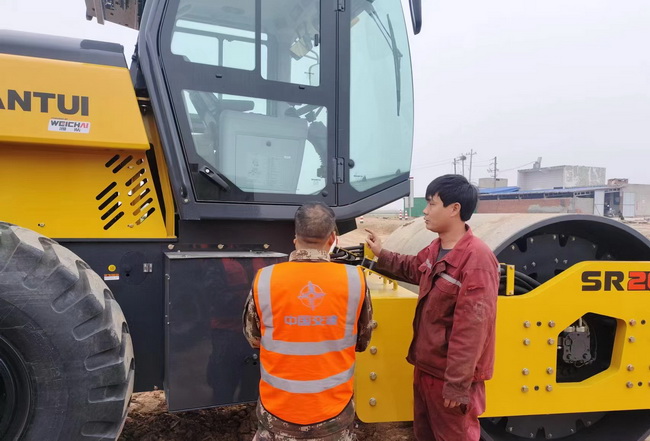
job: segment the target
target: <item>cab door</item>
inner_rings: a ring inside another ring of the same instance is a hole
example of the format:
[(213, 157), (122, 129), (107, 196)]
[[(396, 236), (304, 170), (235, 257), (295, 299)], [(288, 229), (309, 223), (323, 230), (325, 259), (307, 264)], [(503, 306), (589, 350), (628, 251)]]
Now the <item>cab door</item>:
[(165, 82), (169, 92), (183, 154), (178, 160), (192, 184), (181, 210), (193, 204), (206, 217), (228, 217), (229, 210), (241, 216), (247, 206), (285, 204), (298, 205), (309, 200), (318, 200), (330, 205), (337, 204), (332, 164), (336, 145), (337, 62), (336, 10), (328, 0), (216, 0), (208, 2), (195, 0), (171, 0), (164, 15), (159, 45)]

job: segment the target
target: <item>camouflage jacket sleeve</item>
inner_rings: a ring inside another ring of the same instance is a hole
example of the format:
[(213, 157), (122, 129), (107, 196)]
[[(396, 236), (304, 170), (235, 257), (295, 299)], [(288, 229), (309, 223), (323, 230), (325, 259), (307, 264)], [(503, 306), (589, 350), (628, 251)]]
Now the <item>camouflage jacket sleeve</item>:
[(357, 326), (358, 330), (356, 348), (354, 349), (358, 352), (362, 352), (365, 351), (370, 341), (373, 328), (372, 323), (372, 313), (373, 315), (372, 305), (369, 288), (367, 287)]
[(260, 348), (260, 343), (261, 335), (259, 318), (253, 296), (251, 291), (248, 296), (243, 313), (243, 333), (252, 348)]

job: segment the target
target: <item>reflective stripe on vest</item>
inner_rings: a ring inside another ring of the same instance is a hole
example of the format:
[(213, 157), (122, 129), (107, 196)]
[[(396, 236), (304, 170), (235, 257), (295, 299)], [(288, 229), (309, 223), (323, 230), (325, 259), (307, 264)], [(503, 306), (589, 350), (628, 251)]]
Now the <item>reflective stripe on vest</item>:
[(261, 379), (265, 381), (274, 387), (292, 393), (319, 393), (345, 383), (353, 377), (354, 371), (354, 363), (351, 368), (338, 374), (319, 380), (300, 381), (298, 380), (289, 380), (274, 376), (270, 374), (261, 365)]
[(260, 273), (257, 286), (259, 307), (262, 312), (262, 320), (266, 330), (261, 339), (261, 344), (267, 350), (285, 355), (321, 355), (329, 352), (340, 351), (356, 344), (357, 336), (354, 332), (358, 304), (360, 300), (361, 283), (357, 269), (348, 265), (344, 265), (347, 273), (348, 285), (348, 302), (346, 315), (345, 334), (342, 339), (317, 342), (289, 342), (273, 339), (273, 321), (270, 286), (271, 276), (274, 266), (264, 267)]

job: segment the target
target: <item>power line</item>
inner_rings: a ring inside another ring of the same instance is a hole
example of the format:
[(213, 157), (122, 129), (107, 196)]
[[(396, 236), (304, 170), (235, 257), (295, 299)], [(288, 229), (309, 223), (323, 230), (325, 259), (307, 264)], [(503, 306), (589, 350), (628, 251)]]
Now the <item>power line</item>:
[(444, 165), (449, 164), (452, 160), (454, 158), (450, 158), (446, 159), (432, 162), (427, 164), (423, 164), (416, 167), (411, 168), (413, 169), (418, 169), (432, 167)]
[(501, 170), (502, 172), (515, 170), (528, 165), (534, 164), (537, 161), (533, 161), (515, 167), (503, 170)]
[(452, 162), (446, 162), (442, 163), (429, 165), (426, 165), (414, 167), (411, 168), (411, 170), (418, 170), (432, 168), (437, 168), (449, 165)]
[(447, 159), (433, 162), (424, 164), (421, 164), (420, 167), (435, 166), (435, 165), (448, 164), (448, 163), (453, 160), (450, 158), (451, 159)]

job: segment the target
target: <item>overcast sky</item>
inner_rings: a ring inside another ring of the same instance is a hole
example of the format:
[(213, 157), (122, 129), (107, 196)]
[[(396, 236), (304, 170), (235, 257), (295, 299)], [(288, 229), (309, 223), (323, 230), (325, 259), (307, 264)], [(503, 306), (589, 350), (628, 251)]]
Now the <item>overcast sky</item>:
[[(516, 185), (516, 169), (529, 168), (538, 157), (542, 157), (542, 166), (575, 165), (607, 167), (607, 178), (629, 178), (632, 183), (650, 183), (650, 0), (423, 0), (424, 23), (422, 32), (411, 40), (415, 91), (416, 120), (413, 176), (416, 184), (416, 196), (421, 196), (428, 181), (441, 174), (453, 172), (453, 158), (474, 150), (472, 180), (487, 176), (490, 163), (497, 157), (497, 175)], [(115, 25), (85, 21), (84, 0), (67, 0), (56, 2), (49, 0), (0, 0), (0, 28), (22, 30), (119, 42), (127, 48), (127, 58), (132, 52), (137, 32)], [(469, 159), (465, 164), (465, 174), (469, 175)]]
[(516, 185), (516, 168), (530, 168), (537, 157), (542, 157), (542, 166), (581, 165), (607, 168), (607, 177), (629, 178), (632, 183), (650, 183), (650, 104), (650, 0), (466, 0), (425, 0), (423, 31), (412, 40), (416, 111), (416, 129), (413, 173), (420, 189), (438, 174), (453, 171), (450, 161), (459, 154), (475, 151), (472, 179), (488, 176), (487, 165), (496, 155), (498, 174)]
[(0, 29), (8, 29), (39, 33), (115, 42), (125, 46), (128, 58), (132, 54), (137, 36), (137, 31), (109, 23), (99, 26), (95, 20), (87, 21), (85, 17), (85, 0), (64, 0), (60, 1), (44, 0), (0, 0)]

